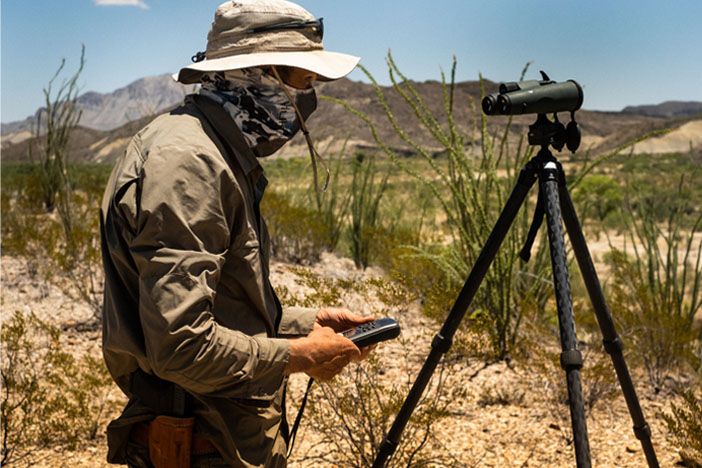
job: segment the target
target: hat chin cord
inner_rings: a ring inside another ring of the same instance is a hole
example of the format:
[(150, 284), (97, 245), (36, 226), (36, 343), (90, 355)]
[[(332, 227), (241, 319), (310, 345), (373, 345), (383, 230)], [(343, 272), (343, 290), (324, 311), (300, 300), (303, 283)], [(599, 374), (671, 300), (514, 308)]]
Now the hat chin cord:
[[(323, 192), (326, 192), (330, 179), (330, 172), (324, 160), (315, 149), (304, 119), (301, 114), (297, 106), (295, 101), (281, 78), (275, 65), (271, 65), (271, 68), (280, 85), (294, 109), (300, 121), (300, 126), (306, 141), (312, 163), (314, 178), (315, 190)], [(326, 178), (323, 188), (320, 190), (318, 180), (317, 160), (318, 160), (326, 172)]]

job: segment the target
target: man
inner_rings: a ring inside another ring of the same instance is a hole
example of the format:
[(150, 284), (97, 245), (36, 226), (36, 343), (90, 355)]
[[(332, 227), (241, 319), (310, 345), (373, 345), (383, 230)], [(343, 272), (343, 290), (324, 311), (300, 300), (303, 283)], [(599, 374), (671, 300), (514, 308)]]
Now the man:
[(287, 375), (301, 371), (314, 378), (330, 379), (351, 361), (363, 358), (367, 354), (337, 332), (369, 321), (344, 309), (282, 309), (269, 282), (269, 238), (258, 208), (267, 182), (257, 158), (272, 154), (298, 131), (317, 104), (312, 82), (342, 78), (356, 66), (358, 58), (322, 50), (322, 22), (297, 5), (281, 0), (241, 0), (225, 2), (217, 10), (208, 37), (207, 51), (194, 56), (195, 63), (182, 69), (176, 77), (182, 83), (202, 83), (201, 93), (188, 96), (183, 106), (154, 120), (136, 135), (111, 174), (101, 208), (101, 233), (106, 278), (103, 329), (103, 355), (113, 378), (130, 399), (124, 413), (108, 427), (108, 461), (138, 467), (224, 466), (241, 467), (285, 467), (288, 430), (284, 415), (284, 389)]

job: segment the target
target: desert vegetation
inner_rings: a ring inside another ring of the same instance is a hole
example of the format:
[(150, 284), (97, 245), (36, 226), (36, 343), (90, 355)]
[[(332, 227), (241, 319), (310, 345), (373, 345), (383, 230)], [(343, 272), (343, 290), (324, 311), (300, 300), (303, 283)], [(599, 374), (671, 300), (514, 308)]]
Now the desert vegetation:
[[(340, 99), (328, 98), (367, 124), (376, 137), (377, 151), (349, 154), (343, 149), (327, 153), (333, 178), (326, 192), (316, 192), (307, 159), (276, 159), (262, 162), (271, 183), (261, 207), (270, 229), (279, 282), (274, 282), (283, 305), (348, 306), (376, 316), (392, 316), (403, 324), (403, 335), (333, 381), (314, 384), (291, 466), (369, 467), (429, 349), (429, 343), (451, 307), (524, 164), (536, 153), (523, 141), (510, 138), (511, 119), (503, 118), (497, 131), (477, 109), (479, 103), (454, 102), (454, 64), (448, 76), (442, 74), (444, 113), (435, 115), (389, 55), (388, 68), (392, 91), (375, 86), (383, 115), (412, 154), (400, 153), (376, 135), (374, 119)], [(625, 353), (661, 459), (699, 467), (702, 462), (702, 382), (702, 204), (702, 153), (700, 148), (677, 154), (635, 155), (627, 150), (638, 138), (604, 154), (557, 154), (568, 175), (568, 185), (596, 263), (615, 322), (625, 344)], [(124, 402), (110, 381), (96, 348), (75, 346), (81, 335), (99, 336), (101, 280), (98, 228), (99, 201), (110, 170), (110, 165), (70, 163), (70, 139), (56, 140), (37, 134), (38, 161), (2, 165), (2, 256), (39, 284), (57, 290), (88, 311), (79, 320), (52, 322), (52, 317), (34, 315), (31, 301), (21, 307), (3, 291), (2, 338), (2, 465), (27, 466), (63, 453), (105, 443), (102, 430)], [(463, 321), (456, 339), (423, 397), (390, 464), (395, 467), (457, 466), (532, 466), (558, 466), (572, 457), (566, 389), (559, 361), (558, 327), (545, 229), (540, 232), (527, 264), (518, 258), (532, 220), (537, 195), (534, 189), (518, 216)], [(584, 393), (597, 466), (644, 466), (644, 458), (635, 442), (606, 451), (599, 431), (614, 413), (628, 432), (631, 424), (575, 262), (570, 274), (578, 335), (585, 359)], [(492, 418), (504, 409), (519, 417), (512, 424), (525, 426), (546, 418), (553, 436), (512, 441), (520, 448), (493, 450), (474, 440), (503, 440), (513, 429)], [(387, 102), (390, 92), (400, 96), (416, 118), (416, 127), (430, 133), (439, 152), (417, 142), (411, 130), (398, 125)], [(55, 94), (47, 87), (47, 109), (66, 110), (74, 96), (72, 77)], [(472, 107), (473, 131), (459, 132), (454, 121), (454, 107)], [(289, 389), (293, 406), (300, 400), (305, 382), (293, 378)], [(70, 134), (72, 119), (49, 114), (45, 117)]]

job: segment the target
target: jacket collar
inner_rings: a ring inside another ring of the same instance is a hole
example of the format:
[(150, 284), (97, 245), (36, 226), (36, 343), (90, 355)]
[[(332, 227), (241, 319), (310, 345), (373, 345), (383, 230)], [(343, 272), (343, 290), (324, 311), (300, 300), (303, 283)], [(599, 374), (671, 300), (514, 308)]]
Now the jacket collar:
[(253, 174), (257, 178), (264, 171), (252, 150), (248, 145), (243, 135), (229, 115), (222, 107), (212, 100), (200, 95), (195, 94), (191, 96), (194, 103), (202, 113), (221, 139), (234, 151), (231, 151), (247, 177)]

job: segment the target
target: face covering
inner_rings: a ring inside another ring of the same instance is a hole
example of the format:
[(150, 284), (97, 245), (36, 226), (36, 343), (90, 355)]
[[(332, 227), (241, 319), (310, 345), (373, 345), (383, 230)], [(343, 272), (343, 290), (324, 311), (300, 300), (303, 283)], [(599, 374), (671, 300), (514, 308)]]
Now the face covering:
[(290, 87), (263, 72), (261, 68), (249, 68), (237, 70), (211, 73), (203, 76), (201, 94), (219, 103), (229, 114), (257, 156), (264, 157), (273, 154), (296, 134), (300, 128), (300, 122), (293, 105), (288, 97), (292, 97), (303, 119), (306, 120), (317, 107), (317, 98), (313, 88), (301, 90)]

